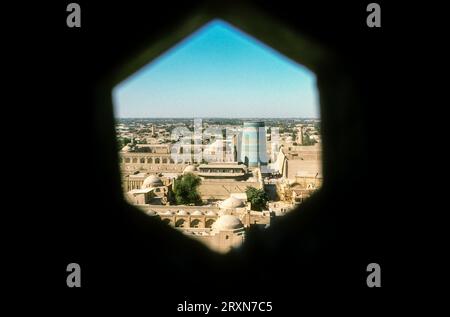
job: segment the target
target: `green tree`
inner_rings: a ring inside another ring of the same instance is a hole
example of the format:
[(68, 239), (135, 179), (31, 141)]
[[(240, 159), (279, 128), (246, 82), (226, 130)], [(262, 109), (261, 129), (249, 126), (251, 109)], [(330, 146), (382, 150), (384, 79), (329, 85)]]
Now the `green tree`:
[(189, 204), (193, 204), (197, 205), (201, 204), (201, 199), (199, 194), (197, 190), (202, 180), (197, 176), (191, 173), (186, 174), (178, 177), (174, 183), (173, 191), (175, 195), (175, 199), (177, 204), (183, 204), (185, 205)]
[(317, 142), (314, 139), (310, 138), (311, 137), (307, 134), (305, 134), (303, 138), (303, 145), (308, 146), (314, 145)]
[(131, 143), (131, 139), (126, 137), (124, 138), (119, 138), (118, 141), (118, 146), (119, 150), (123, 148), (123, 147), (129, 143)]
[(247, 201), (251, 203), (251, 206), (252, 210), (258, 211), (262, 211), (262, 210), (267, 208), (267, 204), (269, 200), (267, 193), (263, 189), (259, 189), (252, 187), (247, 187), (246, 191), (245, 191), (247, 195)]

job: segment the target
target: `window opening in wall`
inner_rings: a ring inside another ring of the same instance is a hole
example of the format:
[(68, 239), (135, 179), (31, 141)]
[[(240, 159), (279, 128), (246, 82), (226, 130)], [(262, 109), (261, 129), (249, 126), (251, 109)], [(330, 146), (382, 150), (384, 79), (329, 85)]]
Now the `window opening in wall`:
[[(243, 242), (247, 230), (252, 226), (268, 227), (274, 217), (283, 217), (319, 189), (322, 183), (322, 155), (319, 104), (315, 73), (289, 59), (260, 41), (222, 20), (213, 20), (116, 86), (112, 92), (124, 196), (130, 202), (154, 217), (163, 218), (165, 222), (218, 251), (225, 252)], [(226, 233), (226, 243), (218, 243), (221, 231)]]

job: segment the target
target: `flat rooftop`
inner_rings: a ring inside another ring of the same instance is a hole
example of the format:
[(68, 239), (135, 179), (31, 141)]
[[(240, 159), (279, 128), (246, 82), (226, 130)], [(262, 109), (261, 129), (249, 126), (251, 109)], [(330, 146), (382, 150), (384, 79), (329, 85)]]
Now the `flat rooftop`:
[(241, 163), (235, 162), (231, 162), (229, 163), (215, 163), (203, 164), (199, 165), (199, 168), (246, 168), (246, 165)]

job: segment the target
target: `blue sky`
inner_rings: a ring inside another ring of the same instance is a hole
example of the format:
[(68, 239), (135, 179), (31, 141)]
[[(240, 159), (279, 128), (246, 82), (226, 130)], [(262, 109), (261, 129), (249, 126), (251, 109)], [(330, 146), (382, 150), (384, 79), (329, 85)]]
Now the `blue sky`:
[(162, 55), (116, 86), (113, 90), (113, 99), (115, 115), (120, 118), (209, 117), (244, 118), (259, 117), (319, 117), (319, 105), (315, 74), (302, 66), (295, 63), (259, 41), (221, 20), (213, 20)]

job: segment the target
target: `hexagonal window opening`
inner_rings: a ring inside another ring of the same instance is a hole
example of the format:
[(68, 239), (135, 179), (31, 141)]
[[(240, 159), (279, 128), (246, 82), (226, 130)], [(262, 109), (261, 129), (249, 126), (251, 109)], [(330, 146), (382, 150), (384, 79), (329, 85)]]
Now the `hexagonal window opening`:
[(298, 207), (322, 185), (322, 154), (319, 100), (315, 74), (252, 36), (223, 20), (213, 19), (116, 85), (112, 91), (122, 186), (125, 199), (149, 215), (202, 242), (215, 251), (226, 252), (241, 245), (248, 230), (254, 226), (266, 228), (278, 217), (282, 217)]

